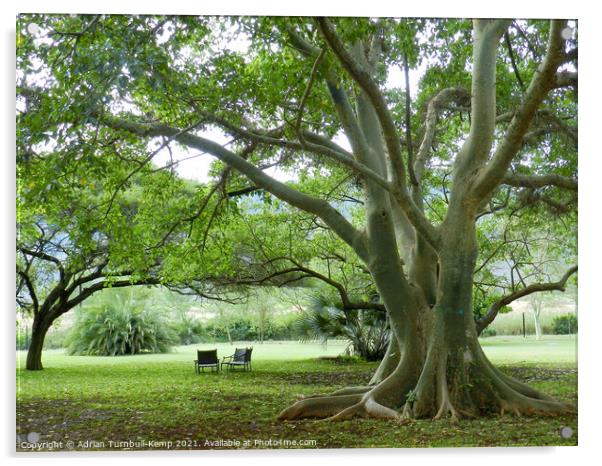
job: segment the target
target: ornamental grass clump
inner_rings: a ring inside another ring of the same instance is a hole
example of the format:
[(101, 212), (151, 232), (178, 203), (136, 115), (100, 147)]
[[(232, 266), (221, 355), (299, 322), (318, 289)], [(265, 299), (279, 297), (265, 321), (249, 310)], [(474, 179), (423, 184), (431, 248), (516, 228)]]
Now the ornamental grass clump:
[(79, 313), (68, 340), (68, 353), (74, 355), (91, 355), (106, 356), (129, 355), (144, 353), (166, 353), (177, 341), (177, 337), (171, 327), (167, 324), (159, 313), (130, 297), (125, 299), (118, 293), (108, 299), (103, 299), (101, 303), (87, 308)]

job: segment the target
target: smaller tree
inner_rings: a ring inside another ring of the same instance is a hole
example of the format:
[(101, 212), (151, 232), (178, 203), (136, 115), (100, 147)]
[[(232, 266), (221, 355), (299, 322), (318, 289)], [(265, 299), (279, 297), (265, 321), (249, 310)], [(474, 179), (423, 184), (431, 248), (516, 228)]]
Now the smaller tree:
[(541, 316), (541, 312), (543, 307), (543, 297), (539, 294), (533, 294), (529, 296), (529, 301), (533, 315), (534, 320), (534, 324), (536, 336), (536, 340), (541, 340), (542, 338)]

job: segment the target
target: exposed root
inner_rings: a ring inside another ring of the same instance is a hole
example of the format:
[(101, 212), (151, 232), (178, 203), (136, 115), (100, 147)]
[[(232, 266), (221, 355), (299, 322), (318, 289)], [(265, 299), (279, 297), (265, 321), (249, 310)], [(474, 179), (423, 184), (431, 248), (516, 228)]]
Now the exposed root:
[(400, 416), (403, 419), (430, 417), (435, 421), (449, 416), (454, 423), (463, 418), (496, 411), (503, 415), (508, 413), (518, 417), (525, 415), (554, 415), (572, 412), (572, 408), (520, 382), (506, 376), (494, 367), (486, 358), (479, 346), (472, 349), (472, 358), (465, 356), (460, 361), (454, 360), (455, 364), (450, 367), (449, 353), (445, 351), (433, 351), (428, 355), (418, 382), (409, 395)]
[(369, 391), (375, 387), (369, 386), (358, 386), (354, 387), (348, 387), (331, 392), (332, 393), (311, 395), (297, 394), (295, 398), (298, 401), (308, 399), (326, 397), (342, 396), (349, 395), (361, 395)]
[(505, 374), (488, 360), (480, 345), (476, 345), (473, 349), (481, 363), (486, 366), (487, 369), (495, 374), (499, 378), (509, 387), (514, 390), (529, 398), (533, 398), (535, 399), (556, 402), (554, 398), (536, 389)]
[(354, 395), (363, 394), (367, 392), (368, 392), (374, 388), (374, 386), (368, 385), (364, 386), (342, 388), (331, 393), (331, 395), (335, 396), (344, 395)]
[(337, 414), (326, 419), (326, 421), (339, 421), (346, 420), (350, 419), (354, 417), (366, 417), (367, 414), (364, 402), (360, 402), (341, 411)]
[(437, 384), (439, 403), (439, 408), (433, 420), (441, 419), (443, 416), (450, 413), (452, 422), (458, 422), (460, 416), (453, 405), (450, 400), (448, 386), (445, 373), (446, 369), (446, 365), (443, 360), (439, 365), (437, 372)]
[[(552, 415), (570, 413), (574, 411), (571, 407), (521, 383), (504, 375), (489, 362), (482, 352), (477, 353), (481, 360), (481, 367), (485, 376), (492, 385), (498, 399), (499, 408), (501, 413), (511, 412), (518, 416), (525, 414)], [(528, 393), (534, 396), (530, 396), (524, 393)]]
[[(386, 378), (375, 385), (349, 387), (334, 391), (330, 394), (306, 397), (300, 396), (298, 401), (280, 413), (278, 420), (292, 420), (306, 418), (317, 418), (333, 421), (341, 421), (358, 417), (391, 420), (405, 424), (416, 418), (430, 418), (437, 420), (449, 417), (453, 423), (463, 418), (491, 414), (522, 416), (527, 415), (556, 415), (574, 412), (572, 408), (504, 374), (490, 363), (475, 338), (466, 349), (452, 351), (443, 343), (430, 345), (425, 360), (406, 358), (409, 353)], [(404, 406), (401, 411), (396, 410), (400, 405)]]
[(516, 416), (521, 417), (522, 415), (520, 411), (516, 405), (507, 402), (507, 401), (503, 400), (501, 401), (500, 410), (500, 416), (503, 416), (506, 412), (510, 412)]
[(451, 417), (452, 422), (457, 423), (461, 416), (448, 399), (441, 404), (439, 409), (437, 413), (433, 418), (433, 420), (437, 420), (442, 419), (445, 415), (449, 413)]
[(358, 394), (354, 395), (328, 396), (322, 396), (310, 398), (306, 398), (298, 401), (281, 412), (278, 417), (278, 420), (292, 420), (306, 418), (323, 418), (332, 416), (338, 413), (342, 410), (357, 403), (361, 400), (362, 395)]
[(353, 387), (348, 387), (341, 389), (335, 391), (330, 394), (330, 396), (336, 396), (347, 395), (362, 394), (366, 393), (374, 388), (373, 386), (357, 386)]
[(326, 420), (335, 421), (347, 420), (356, 417), (390, 420), (394, 420), (402, 424), (408, 422), (402, 418), (398, 412), (379, 403), (371, 397), (367, 397), (360, 402), (343, 410), (339, 413)]
[(401, 414), (401, 418), (408, 421), (414, 419), (414, 413), (412, 407), (412, 403), (408, 401), (408, 402), (405, 403)]
[(382, 419), (387, 419), (399, 421), (400, 420), (400, 416), (398, 412), (379, 403), (372, 398), (368, 398), (365, 402), (365, 408), (368, 415), (373, 418)]

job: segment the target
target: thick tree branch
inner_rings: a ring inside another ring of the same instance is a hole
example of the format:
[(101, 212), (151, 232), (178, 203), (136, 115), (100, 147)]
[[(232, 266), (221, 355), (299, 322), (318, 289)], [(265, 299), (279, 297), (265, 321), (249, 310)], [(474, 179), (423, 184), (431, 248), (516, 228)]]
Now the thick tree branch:
[(354, 249), (363, 260), (367, 260), (367, 251), (361, 235), (342, 215), (327, 202), (301, 192), (271, 177), (239, 155), (232, 152), (221, 145), (202, 137), (161, 124), (147, 124), (111, 117), (104, 117), (102, 123), (117, 130), (122, 130), (145, 137), (160, 136), (172, 137), (182, 144), (209, 153), (240, 172), (256, 184), (286, 202), (302, 210), (312, 213), (321, 218), (349, 245)]
[(479, 334), (490, 324), (491, 324), (501, 309), (516, 300), (534, 293), (539, 292), (552, 291), (556, 290), (561, 291), (565, 291), (565, 286), (567, 281), (579, 268), (575, 266), (569, 269), (559, 281), (547, 283), (535, 283), (506, 295), (499, 300), (492, 304), (487, 313), (476, 322), (477, 330)]
[(109, 287), (114, 288), (142, 285), (156, 285), (161, 284), (161, 279), (149, 277), (137, 280), (121, 280), (111, 281), (103, 280), (95, 283), (85, 288), (77, 295), (73, 298), (65, 302), (64, 305), (56, 309), (56, 313), (53, 313), (53, 318), (56, 318), (72, 309), (87, 299), (95, 293)]
[(569, 71), (561, 71), (555, 74), (555, 78), (553, 84), (553, 88), (569, 87), (573, 87), (578, 88), (578, 73)]
[(471, 88), (471, 123), (468, 136), (457, 157), (455, 167), (455, 188), (452, 192), (452, 199), (465, 187), (466, 176), (471, 176), (475, 169), (485, 163), (492, 147), (495, 126), (496, 108), (496, 63), (498, 46), (500, 39), (510, 22), (506, 20), (473, 20), (474, 27), (473, 66)]
[(433, 144), (436, 130), (436, 126), (441, 109), (448, 105), (450, 102), (455, 101), (462, 106), (470, 103), (470, 94), (466, 89), (457, 87), (442, 89), (428, 102), (424, 125), (424, 133), (415, 158), (414, 171), (418, 180), (420, 180), (427, 162), (430, 157), (430, 151)]
[(17, 269), (17, 273), (23, 280), (30, 296), (32, 303), (32, 308), (34, 316), (39, 313), (39, 303), (35, 289), (31, 280), (28, 274), (18, 268)]
[(290, 25), (286, 25), (284, 29), (289, 39), (289, 44), (305, 56), (310, 58), (314, 58), (318, 57), (321, 51), (318, 47), (313, 46), (311, 43), (306, 40)]
[(358, 174), (376, 183), (385, 189), (389, 189), (389, 185), (387, 181), (377, 173), (356, 160), (348, 153), (334, 143), (325, 143), (324, 138), (304, 131), (300, 131), (301, 137), (301, 142), (290, 141), (271, 136), (267, 132), (261, 133), (252, 131), (239, 127), (228, 122), (224, 119), (215, 115), (206, 116), (206, 117), (233, 134), (246, 139), (259, 143), (296, 150), (301, 150), (318, 155), (327, 157), (338, 162), (351, 169)]
[(336, 33), (331, 23), (325, 18), (317, 18), (316, 21), (320, 30), (326, 41), (350, 76), (354, 79), (366, 94), (370, 100), (378, 117), (383, 132), (385, 143), (390, 161), (393, 168), (393, 182), (403, 188), (405, 188), (405, 170), (403, 162), (400, 139), (395, 124), (384, 97), (377, 84), (372, 78), (369, 72), (361, 67), (347, 50)]
[(530, 175), (507, 174), (502, 181), (502, 183), (508, 185), (516, 187), (535, 188), (550, 186), (558, 187), (564, 189), (574, 191), (578, 191), (578, 181), (571, 178), (555, 174), (549, 174), (536, 176), (536, 175), (528, 176)]
[(501, 182), (505, 176), (511, 162), (522, 146), (524, 137), (541, 103), (554, 84), (556, 71), (564, 56), (564, 40), (561, 35), (567, 21), (554, 20), (551, 25), (547, 51), (543, 62), (533, 77), (518, 109), (514, 115), (503, 139), (497, 147), (491, 160), (478, 176), (471, 191), (477, 199), (483, 199), (490, 195)]
[(388, 154), (387, 155), (392, 168), (392, 196), (399, 204), (418, 233), (435, 249), (439, 248), (440, 239), (439, 234), (426, 218), (423, 213), (416, 205), (408, 191), (405, 178), (406, 174), (401, 152), (401, 142), (394, 122), (383, 95), (368, 71), (361, 67), (347, 50), (336, 33), (331, 23), (326, 18), (318, 18), (316, 21), (325, 39), (351, 77), (355, 80), (366, 94), (375, 112), (380, 124)]
[(55, 257), (40, 251), (35, 251), (23, 246), (17, 246), (18, 250), (27, 255), (33, 257), (46, 261), (51, 262), (57, 266), (60, 275), (60, 279), (63, 280), (65, 273), (64, 267), (59, 259)]

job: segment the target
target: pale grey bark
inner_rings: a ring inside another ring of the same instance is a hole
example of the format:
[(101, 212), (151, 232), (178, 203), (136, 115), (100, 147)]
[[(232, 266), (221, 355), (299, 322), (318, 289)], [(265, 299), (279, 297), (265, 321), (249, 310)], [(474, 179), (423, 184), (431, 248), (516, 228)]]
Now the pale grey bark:
[(562, 37), (562, 31), (566, 25), (566, 21), (554, 20), (551, 25), (546, 55), (543, 62), (531, 81), (519, 107), (513, 117), (504, 137), (497, 147), (491, 159), (485, 168), (480, 173), (472, 188), (473, 194), (477, 199), (484, 199), (490, 195), (503, 179), (513, 158), (521, 148), (524, 136), (541, 103), (547, 94), (552, 88), (555, 80), (556, 71), (564, 56), (564, 41)]
[(578, 188), (578, 181), (571, 178), (555, 174), (550, 174), (535, 176), (512, 174), (508, 174), (503, 178), (502, 183), (508, 185), (516, 187), (535, 188), (540, 188), (548, 186), (553, 186), (576, 192)]
[(510, 21), (502, 20), (474, 20), (474, 29), (473, 62), (471, 97), (471, 124), (469, 134), (457, 157), (456, 164), (458, 172), (457, 178), (458, 182), (464, 182), (465, 174), (482, 165), (487, 159), (493, 143), (493, 131), (495, 126), (496, 108), (496, 68), (497, 48), (501, 38)]
[(534, 325), (536, 337), (536, 340), (541, 340), (543, 335), (541, 325), (541, 313), (543, 304), (541, 299), (536, 295), (531, 295), (530, 302), (534, 320)]

